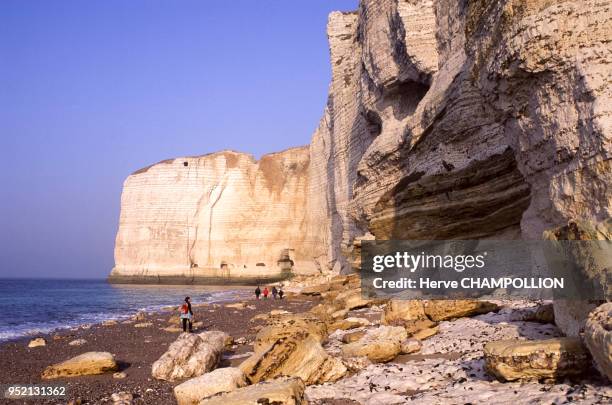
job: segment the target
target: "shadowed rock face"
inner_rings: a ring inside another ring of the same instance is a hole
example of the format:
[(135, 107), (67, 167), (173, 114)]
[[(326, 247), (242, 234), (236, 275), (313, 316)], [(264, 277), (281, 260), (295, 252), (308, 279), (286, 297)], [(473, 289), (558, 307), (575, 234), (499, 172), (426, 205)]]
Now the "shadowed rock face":
[[(439, 0), (429, 9), (435, 14), (438, 65), (428, 90), (413, 111), (398, 121), (382, 119), (382, 131), (364, 153), (358, 166), (358, 177), (350, 207), (353, 219), (379, 238), (540, 238), (544, 230), (564, 223), (573, 218), (595, 221), (609, 217), (612, 196), (607, 186), (611, 179), (609, 119), (609, 90), (604, 84), (609, 74), (604, 54), (610, 51), (609, 7), (597, 2), (537, 2), (531, 1), (461, 2)], [(385, 94), (387, 80), (378, 82), (378, 94)], [(395, 71), (411, 70), (406, 66)]]

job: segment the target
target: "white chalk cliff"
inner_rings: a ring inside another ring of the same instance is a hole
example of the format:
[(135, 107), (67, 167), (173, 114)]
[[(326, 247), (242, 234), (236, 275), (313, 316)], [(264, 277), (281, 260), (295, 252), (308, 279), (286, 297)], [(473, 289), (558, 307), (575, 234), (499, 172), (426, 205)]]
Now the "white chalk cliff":
[(316, 221), (311, 220), (307, 196), (309, 192), (309, 155), (307, 146), (266, 155), (257, 161), (249, 154), (226, 151), (198, 157), (187, 157), (167, 160), (135, 172), (125, 181), (122, 199), (119, 231), (117, 235), (115, 253), (116, 265), (111, 276), (249, 277), (279, 274), (293, 268), (308, 272), (318, 272), (326, 241)]
[[(132, 174), (124, 184), (114, 275), (171, 275), (192, 276), (214, 274), (227, 264), (231, 275), (278, 272), (293, 260), (293, 271), (348, 271), (360, 238), (399, 239), (542, 238), (543, 231), (576, 222), (596, 225), (612, 217), (612, 72), (612, 6), (608, 0), (471, 0), (361, 0), (357, 12), (329, 14), (328, 30), (332, 75), (327, 106), (309, 147), (264, 156), (259, 162), (244, 153), (222, 152), (198, 158), (181, 158), (160, 163)], [(576, 333), (576, 325), (567, 324), (566, 330)]]

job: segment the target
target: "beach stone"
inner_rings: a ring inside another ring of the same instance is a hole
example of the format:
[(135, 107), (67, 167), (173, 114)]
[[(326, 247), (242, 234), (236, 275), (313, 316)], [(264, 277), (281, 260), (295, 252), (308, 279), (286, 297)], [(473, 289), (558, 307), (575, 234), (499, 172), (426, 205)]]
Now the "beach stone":
[(422, 344), (420, 340), (413, 338), (409, 338), (405, 340), (403, 340), (400, 344), (400, 352), (403, 354), (409, 354), (414, 353), (420, 351)]
[(341, 339), (343, 343), (351, 343), (360, 340), (367, 333), (364, 331), (357, 331), (355, 332), (350, 332), (343, 335)]
[(239, 366), (245, 373), (248, 379), (252, 384), (282, 376), (289, 376), (300, 377), (307, 385), (335, 381), (344, 376), (347, 370), (340, 360), (328, 355), (315, 337), (307, 331), (298, 331), (291, 335), (277, 338), (266, 346), (261, 347), (250, 357)]
[(448, 320), (456, 318), (467, 317), (483, 314), (496, 311), (500, 308), (498, 305), (486, 301), (468, 300), (432, 300), (424, 302), (424, 312), (431, 320), (436, 322)]
[(181, 320), (180, 315), (173, 315), (169, 317), (167, 322), (170, 324), (174, 325), (178, 325), (181, 324)]
[(134, 324), (135, 329), (136, 328), (145, 328), (153, 326), (153, 323), (151, 322), (142, 322), (144, 323), (140, 323)]
[(357, 289), (348, 290), (341, 293), (336, 296), (335, 301), (341, 303), (344, 309), (349, 310), (357, 309), (369, 306), (373, 301), (369, 299), (364, 298), (362, 294), (361, 288), (355, 288)]
[(118, 379), (123, 379), (127, 377), (127, 374), (124, 372), (116, 372), (113, 374), (113, 378)]
[(95, 375), (118, 370), (118, 366), (112, 354), (107, 352), (87, 352), (60, 363), (49, 366), (42, 372), (42, 379), (51, 379), (63, 377), (70, 377), (86, 375)]
[(323, 343), (327, 338), (328, 332), (326, 324), (314, 315), (309, 313), (299, 313), (295, 314), (286, 314), (270, 317), (265, 326), (258, 331), (254, 343), (254, 351), (256, 352), (264, 347), (266, 347), (280, 338), (290, 336), (299, 332), (306, 332), (313, 336), (318, 342)]
[(484, 350), (486, 370), (501, 381), (510, 381), (536, 379), (557, 379), (563, 377), (582, 374), (589, 366), (589, 355), (579, 339), (575, 338), (557, 338), (552, 339), (532, 341), (505, 340), (486, 343)]
[(584, 338), (586, 345), (590, 352), (596, 364), (598, 370), (612, 382), (612, 303), (606, 303), (595, 309), (589, 316), (587, 320), (584, 334)]
[(308, 296), (319, 296), (326, 292), (330, 291), (330, 285), (327, 283), (323, 283), (325, 284), (321, 284), (304, 287), (300, 292), (300, 294)]
[(133, 402), (133, 396), (131, 393), (125, 392), (116, 392), (118, 393), (113, 393), (111, 396), (111, 400), (113, 404), (114, 405), (131, 405)]
[(375, 329), (368, 330), (362, 338), (355, 342), (347, 344), (342, 347), (342, 353), (345, 358), (352, 357), (359, 357), (364, 356), (368, 358), (371, 362), (376, 363), (386, 362), (391, 360), (397, 356), (401, 351), (401, 342), (407, 338), (407, 334), (404, 328), (399, 326), (381, 326)]
[(176, 386), (174, 392), (178, 405), (194, 405), (198, 404), (200, 400), (218, 393), (232, 391), (247, 385), (245, 374), (241, 369), (233, 367), (220, 368), (196, 377)]
[(366, 326), (370, 325), (370, 321), (364, 318), (349, 317), (349, 318), (344, 319), (336, 321), (329, 326), (329, 331), (340, 330), (348, 330), (352, 329)]
[(407, 321), (410, 321), (427, 319), (424, 309), (423, 301), (419, 300), (390, 300), (385, 307), (381, 319), (381, 323), (385, 325), (393, 325), (397, 326), (402, 325)]
[[(156, 361), (152, 364), (152, 376), (157, 379), (172, 381), (181, 378), (187, 378), (196, 377), (210, 371), (216, 367), (221, 357), (222, 352), (225, 346), (225, 342), (223, 337), (217, 334), (210, 334), (210, 332), (205, 332), (201, 334), (182, 333), (169, 347), (167, 351)], [(200, 336), (209, 334), (205, 339)]]
[(249, 386), (227, 393), (218, 394), (202, 400), (199, 405), (281, 405), (304, 405), (309, 404), (304, 395), (305, 383), (299, 378), (292, 378), (285, 377), (264, 382)]
[(71, 346), (80, 346), (85, 344), (88, 342), (84, 339), (81, 338), (73, 340), (68, 343)]
[(270, 311), (270, 316), (275, 316), (279, 315), (290, 314), (291, 312), (284, 310), (283, 310), (277, 309), (279, 310), (274, 310)]
[(168, 332), (175, 333), (184, 331), (181, 328), (177, 326), (168, 326), (170, 327), (160, 328), (160, 329), (165, 331)]
[(365, 369), (373, 363), (365, 356), (360, 357), (350, 357), (342, 358), (342, 362), (350, 373), (356, 373), (360, 371)]
[(339, 304), (335, 302), (330, 303), (326, 302), (325, 303), (321, 303), (311, 308), (309, 312), (311, 313), (321, 320), (325, 322), (332, 322), (337, 319), (344, 318), (344, 317), (348, 311), (343, 308), (340, 308)]
[(233, 338), (228, 334), (222, 331), (212, 330), (213, 331), (208, 331), (197, 334), (205, 343), (211, 345), (215, 347), (220, 347), (222, 351), (223, 347), (230, 347), (233, 343)]
[(244, 309), (246, 306), (247, 305), (243, 302), (239, 302), (237, 303), (226, 304), (225, 306), (226, 308), (237, 309)]
[(119, 323), (115, 320), (106, 320), (102, 322), (103, 327), (104, 326), (113, 326), (118, 324)]
[(46, 341), (44, 338), (40, 337), (33, 339), (28, 343), (28, 347), (31, 348), (46, 346)]
[(525, 321), (536, 322), (546, 324), (555, 324), (554, 311), (553, 304), (551, 303), (549, 304), (541, 305), (537, 307), (534, 311), (528, 314), (523, 320)]
[(413, 338), (420, 340), (424, 340), (432, 336), (436, 335), (439, 331), (439, 330), (438, 326), (422, 329), (410, 335)]

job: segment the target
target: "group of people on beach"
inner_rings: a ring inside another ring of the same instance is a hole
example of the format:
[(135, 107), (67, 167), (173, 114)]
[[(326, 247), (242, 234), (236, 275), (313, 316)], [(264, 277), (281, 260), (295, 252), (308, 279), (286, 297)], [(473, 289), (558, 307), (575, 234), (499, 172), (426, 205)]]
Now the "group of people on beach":
[[(184, 301), (184, 302), (180, 308), (180, 317), (182, 325), (183, 333), (188, 331), (191, 333), (193, 329), (193, 313), (190, 298), (191, 297), (187, 296)], [(255, 297), (259, 300), (261, 296), (266, 300), (270, 294), (274, 299), (283, 299), (285, 294), (281, 287), (272, 286), (270, 290), (266, 285), (262, 291), (259, 285), (255, 290)]]
[(267, 286), (264, 286), (263, 292), (260, 288), (260, 286), (257, 286), (256, 290), (255, 288), (255, 293), (256, 299), (260, 300), (260, 296), (263, 296), (264, 299), (267, 299), (270, 294), (272, 295), (275, 300), (278, 296), (279, 299), (283, 299), (284, 293), (284, 292), (281, 287), (278, 288), (274, 285), (270, 291)]

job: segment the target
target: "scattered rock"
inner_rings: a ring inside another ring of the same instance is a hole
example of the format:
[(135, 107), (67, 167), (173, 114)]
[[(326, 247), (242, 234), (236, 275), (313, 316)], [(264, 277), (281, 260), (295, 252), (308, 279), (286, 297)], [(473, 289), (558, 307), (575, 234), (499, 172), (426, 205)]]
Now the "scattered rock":
[(118, 392), (111, 395), (111, 399), (113, 403), (113, 405), (131, 405), (133, 402), (133, 396), (131, 393), (125, 392)]
[(343, 358), (342, 361), (345, 366), (350, 373), (356, 373), (366, 368), (373, 363), (366, 357), (362, 356), (363, 357), (351, 357)]
[(305, 386), (303, 381), (299, 378), (284, 378), (263, 382), (236, 390), (228, 393), (219, 394), (202, 400), (198, 405), (257, 405), (261, 404), (278, 405), (305, 405), (308, 403), (305, 397), (304, 392)]
[(237, 303), (226, 304), (225, 307), (227, 308), (240, 309), (244, 309), (246, 306), (246, 304), (242, 302), (239, 302)]
[(103, 327), (104, 326), (113, 326), (118, 324), (119, 323), (115, 320), (106, 320), (102, 322)]
[(33, 339), (28, 343), (28, 347), (31, 348), (46, 346), (46, 341), (44, 338), (40, 337)]
[(587, 352), (579, 339), (573, 338), (556, 338), (545, 340), (531, 341), (505, 340), (486, 343), (484, 350), (486, 370), (502, 381), (509, 381), (533, 379), (555, 379), (566, 376), (582, 374), (589, 367), (589, 357)]
[(113, 374), (113, 378), (118, 379), (123, 379), (127, 377), (127, 374), (124, 372), (116, 372)]
[(385, 325), (392, 325), (397, 326), (402, 325), (407, 321), (423, 320), (427, 318), (424, 310), (423, 301), (417, 300), (390, 300), (385, 307), (381, 319), (381, 323)]
[(181, 332), (183, 331), (182, 328), (181, 328), (177, 326), (169, 326), (171, 327), (159, 328), (164, 331), (174, 333)]
[(194, 405), (198, 404), (200, 400), (218, 393), (232, 391), (247, 385), (245, 374), (241, 369), (232, 367), (217, 369), (187, 381), (175, 387), (174, 392), (178, 405)]
[(329, 326), (329, 331), (340, 330), (347, 330), (361, 327), (366, 326), (371, 324), (366, 318), (360, 318), (350, 317), (345, 319), (337, 321), (333, 323)]
[(326, 324), (314, 315), (306, 313), (300, 314), (286, 314), (270, 317), (266, 325), (257, 333), (254, 344), (254, 348), (255, 352), (271, 344), (280, 338), (290, 336), (299, 333), (306, 332), (312, 336), (319, 342), (324, 342), (327, 337), (327, 328)]
[(362, 294), (361, 288), (355, 288), (357, 289), (348, 290), (339, 294), (335, 299), (335, 301), (342, 303), (344, 309), (349, 310), (357, 309), (369, 306), (373, 301), (369, 299), (364, 298)]
[(342, 342), (346, 344), (349, 343), (355, 342), (361, 339), (367, 333), (364, 331), (355, 331), (357, 332), (352, 332), (344, 334), (342, 337)]
[(342, 347), (342, 352), (344, 357), (356, 357), (365, 356), (372, 362), (376, 363), (389, 361), (396, 357), (400, 352), (401, 348), (401, 342), (407, 338), (407, 333), (403, 327), (395, 326), (381, 326), (378, 328), (367, 331), (365, 335), (359, 340), (355, 342), (347, 344)]
[(220, 360), (221, 354), (225, 346), (225, 338), (218, 333), (205, 332), (200, 334), (183, 333), (170, 345), (168, 349), (152, 366), (152, 376), (157, 379), (172, 381), (181, 378), (187, 378), (199, 376), (215, 368)]
[(466, 317), (493, 312), (499, 310), (499, 305), (485, 301), (469, 300), (432, 300), (424, 302), (424, 309), (425, 313), (431, 320), (439, 322), (456, 318)]
[(612, 303), (606, 303), (595, 309), (589, 316), (587, 320), (584, 335), (585, 342), (594, 360), (599, 371), (612, 382)]
[(284, 310), (283, 310), (277, 309), (279, 310), (274, 310), (270, 311), (270, 316), (275, 316), (279, 315), (290, 314), (291, 312)]
[(93, 375), (102, 374), (108, 372), (116, 371), (118, 367), (113, 355), (107, 352), (87, 352), (62, 362), (48, 367), (42, 372), (42, 379), (50, 379), (64, 377), (69, 377), (85, 375)]
[(327, 283), (323, 284), (322, 284), (310, 286), (303, 288), (300, 293), (303, 295), (310, 296), (318, 296), (330, 290), (330, 285)]
[(71, 346), (80, 346), (85, 344), (88, 342), (84, 339), (81, 338), (73, 340), (68, 343)]
[(347, 370), (340, 360), (329, 356), (315, 337), (306, 331), (301, 331), (290, 335), (277, 338), (266, 346), (260, 348), (249, 358), (244, 361), (240, 366), (251, 383), (255, 383), (281, 376), (290, 376), (299, 377), (307, 384), (314, 384), (337, 380), (345, 375)]
[(423, 329), (422, 329), (415, 333), (411, 334), (411, 338), (412, 337), (419, 340), (424, 340), (432, 336), (437, 334), (439, 332), (439, 328), (437, 326), (429, 328)]
[(554, 324), (554, 311), (552, 303), (548, 304), (540, 305), (532, 307), (522, 308), (512, 312), (509, 318), (510, 322), (511, 321), (536, 322), (544, 324)]
[(151, 322), (144, 322), (142, 323), (138, 323), (134, 324), (134, 327), (137, 328), (144, 328), (153, 326), (153, 323)]
[(173, 325), (179, 325), (181, 324), (181, 320), (180, 315), (173, 315), (168, 318), (167, 323)]
[(417, 352), (421, 349), (422, 345), (421, 341), (417, 339), (413, 338), (410, 338), (405, 340), (400, 343), (400, 352), (403, 354), (409, 354)]

